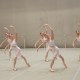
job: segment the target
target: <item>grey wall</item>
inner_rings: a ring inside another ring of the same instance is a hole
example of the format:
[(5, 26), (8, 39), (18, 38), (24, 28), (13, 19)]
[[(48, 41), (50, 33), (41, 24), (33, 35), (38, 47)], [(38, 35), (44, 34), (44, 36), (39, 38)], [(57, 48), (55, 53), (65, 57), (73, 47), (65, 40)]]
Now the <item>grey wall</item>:
[(6, 26), (8, 27), (10, 25), (14, 25), (17, 29), (18, 35), (19, 33), (18, 41), (18, 45), (21, 47), (23, 47), (23, 40), (25, 37), (26, 43), (26, 47), (33, 47), (34, 44), (39, 37), (39, 32), (42, 31), (43, 28), (42, 27), (43, 24), (46, 23), (50, 24), (51, 27), (53, 27), (55, 36), (55, 43), (60, 47), (64, 47), (65, 40), (66, 40), (67, 46), (68, 47), (72, 47), (72, 41), (74, 40), (75, 36), (75, 30), (78, 29), (80, 30), (80, 27), (77, 26), (77, 23), (80, 23), (80, 0), (0, 0), (0, 41), (1, 43), (2, 39), (5, 35), (4, 36), (5, 30), (2, 28)]

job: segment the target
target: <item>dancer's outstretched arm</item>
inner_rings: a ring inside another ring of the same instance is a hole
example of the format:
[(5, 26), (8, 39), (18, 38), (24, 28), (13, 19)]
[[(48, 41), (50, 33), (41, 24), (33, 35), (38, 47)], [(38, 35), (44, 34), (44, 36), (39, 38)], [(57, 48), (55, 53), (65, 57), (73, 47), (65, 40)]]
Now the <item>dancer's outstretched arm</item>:
[(5, 48), (4, 47), (4, 52), (6, 55), (6, 50), (9, 46), (11, 44), (7, 44)]
[(7, 38), (5, 38), (0, 44), (0, 48), (7, 40)]
[(41, 41), (41, 39), (40, 39), (38, 40), (37, 40), (34, 46), (35, 46), (36, 49), (37, 47), (37, 46)]
[(39, 48), (46, 42), (43, 42), (38, 46), (37, 51), (38, 53)]

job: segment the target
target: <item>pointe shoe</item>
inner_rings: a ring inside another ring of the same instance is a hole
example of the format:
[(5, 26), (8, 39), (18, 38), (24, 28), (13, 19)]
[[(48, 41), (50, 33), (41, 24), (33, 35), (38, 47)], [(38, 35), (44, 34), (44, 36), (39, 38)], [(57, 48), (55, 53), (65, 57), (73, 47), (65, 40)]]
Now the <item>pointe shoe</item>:
[(46, 59), (45, 62), (46, 62), (50, 61)]
[(17, 69), (15, 68), (13, 68), (13, 71), (17, 71)]
[(54, 72), (55, 70), (51, 68), (50, 67), (50, 72)]

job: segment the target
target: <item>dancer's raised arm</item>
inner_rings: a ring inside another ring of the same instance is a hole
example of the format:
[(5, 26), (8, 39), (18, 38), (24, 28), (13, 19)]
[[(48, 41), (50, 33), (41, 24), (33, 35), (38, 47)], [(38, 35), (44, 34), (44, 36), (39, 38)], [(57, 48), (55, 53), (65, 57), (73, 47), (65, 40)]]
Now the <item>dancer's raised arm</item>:
[(50, 30), (51, 32), (51, 40), (55, 39), (54, 38), (54, 36), (53, 29), (47, 24), (43, 25), (45, 26), (45, 28)]
[(11, 28), (13, 28), (14, 34), (16, 40), (17, 42), (17, 38), (18, 36), (17, 31), (15, 27), (15, 26), (10, 25)]
[(38, 53), (39, 48), (46, 42), (43, 42), (38, 46), (37, 51)]

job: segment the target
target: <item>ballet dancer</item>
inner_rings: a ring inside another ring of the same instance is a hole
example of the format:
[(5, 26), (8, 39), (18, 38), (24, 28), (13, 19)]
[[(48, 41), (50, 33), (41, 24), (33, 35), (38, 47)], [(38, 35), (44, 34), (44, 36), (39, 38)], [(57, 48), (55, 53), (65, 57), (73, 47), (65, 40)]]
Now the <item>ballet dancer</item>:
[[(80, 42), (80, 33), (77, 29), (76, 31), (76, 38), (74, 39), (73, 44), (72, 44), (75, 49), (75, 43), (76, 41)], [(80, 55), (79, 57), (79, 62), (80, 60)]]
[(15, 52), (15, 55), (13, 63), (13, 70), (16, 71), (17, 70), (16, 67), (16, 63), (17, 59), (19, 56), (24, 60), (28, 67), (30, 67), (30, 65), (27, 61), (25, 57), (21, 54), (21, 50), (18, 46), (16, 40), (16, 36), (12, 34), (11, 35), (8, 31), (6, 34), (6, 37), (5, 38), (0, 45), (0, 48), (8, 39), (9, 41), (9, 42), (7, 46), (5, 47), (4, 52), (6, 55), (6, 50), (9, 45), (10, 45), (10, 48), (15, 50), (16, 54)]
[[(40, 32), (41, 39), (40, 37), (40, 39), (36, 41), (35, 46), (36, 49), (38, 45), (38, 44), (43, 43), (44, 43), (47, 48), (47, 44), (45, 43), (46, 39), (43, 35), (42, 36)], [(45, 33), (48, 34), (48, 30), (45, 25), (48, 25), (46, 24), (44, 25), (43, 26), (45, 30), (45, 31), (41, 33)], [(50, 61), (47, 59), (48, 55), (47, 49), (46, 49), (45, 62), (46, 62)]]
[[(54, 71), (53, 66), (56, 59), (58, 57), (62, 60), (63, 64), (65, 67), (66, 69), (67, 67), (67, 66), (62, 55), (59, 53), (59, 48), (55, 45), (54, 40), (54, 36), (53, 31), (49, 25), (47, 24), (44, 25), (44, 26), (49, 28), (51, 32), (51, 35), (50, 35), (47, 33), (42, 32), (39, 34), (43, 37), (38, 41), (41, 41), (41, 45), (40, 43), (37, 49), (37, 52), (41, 46), (46, 43), (46, 50), (47, 48), (46, 57), (47, 57), (49, 52), (51, 51), (53, 54), (54, 52), (53, 56), (50, 66), (50, 71), (53, 72)], [(37, 47), (36, 44), (35, 47)]]
[[(13, 28), (13, 30), (14, 34), (13, 34), (16, 38), (16, 42), (17, 40), (17, 35), (16, 28), (13, 26), (11, 25), (8, 27)], [(11, 55), (12, 47), (11, 48), (9, 44), (9, 61), (11, 59)], [(5, 30), (9, 33), (10, 33), (10, 30), (6, 27), (4, 27)], [(12, 41), (8, 38), (7, 41), (9, 43)], [(7, 46), (6, 45), (6, 47), (7, 47)]]

